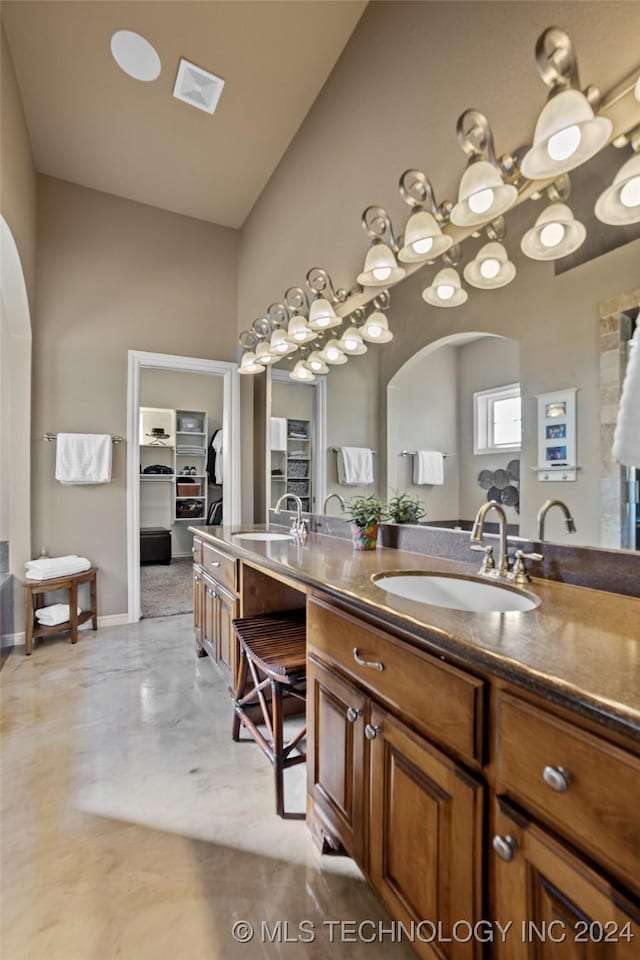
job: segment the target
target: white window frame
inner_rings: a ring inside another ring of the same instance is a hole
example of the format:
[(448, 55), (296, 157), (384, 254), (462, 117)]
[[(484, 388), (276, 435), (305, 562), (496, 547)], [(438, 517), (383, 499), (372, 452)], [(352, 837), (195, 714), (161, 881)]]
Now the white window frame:
[(478, 455), (517, 451), (521, 450), (521, 443), (496, 445), (493, 441), (493, 408), (496, 401), (518, 397), (521, 397), (521, 384), (517, 382), (480, 391), (474, 392), (474, 454)]

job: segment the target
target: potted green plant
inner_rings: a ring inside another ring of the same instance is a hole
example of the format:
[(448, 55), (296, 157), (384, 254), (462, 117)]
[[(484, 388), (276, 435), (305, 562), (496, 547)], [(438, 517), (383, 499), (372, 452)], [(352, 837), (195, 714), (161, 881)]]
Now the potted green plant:
[(374, 495), (361, 495), (353, 498), (345, 507), (345, 512), (351, 523), (353, 545), (355, 550), (367, 550), (376, 548), (379, 523), (388, 517), (386, 504)]
[(407, 523), (412, 524), (416, 524), (428, 514), (417, 496), (412, 497), (407, 493), (396, 494), (389, 502), (388, 508), (389, 519), (394, 523), (401, 524)]

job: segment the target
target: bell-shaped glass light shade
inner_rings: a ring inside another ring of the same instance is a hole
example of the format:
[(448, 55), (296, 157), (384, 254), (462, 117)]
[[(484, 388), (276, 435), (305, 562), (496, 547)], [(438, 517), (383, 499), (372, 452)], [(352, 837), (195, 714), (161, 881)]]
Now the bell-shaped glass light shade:
[(319, 351), (312, 351), (306, 361), (306, 367), (314, 374), (325, 374), (329, 372), (329, 367), (322, 355)]
[(570, 208), (566, 204), (557, 203), (551, 205), (544, 209), (537, 219), (534, 226), (524, 234), (521, 243), (522, 252), (527, 256), (536, 260), (555, 260), (568, 255), (580, 247), (586, 236), (586, 229), (582, 223), (576, 220)]
[(321, 352), (321, 356), (329, 365), (341, 365), (347, 362), (347, 357), (344, 352), (340, 341), (336, 339), (331, 339)]
[(473, 226), (489, 222), (502, 214), (511, 207), (517, 198), (517, 190), (515, 186), (505, 184), (499, 172), (488, 160), (478, 160), (469, 164), (462, 176), (459, 187), (458, 201), (451, 211), (451, 221), (458, 226)]
[(405, 277), (405, 270), (398, 266), (393, 253), (389, 246), (381, 242), (375, 242), (370, 248), (365, 259), (363, 272), (358, 275), (357, 282), (364, 286), (387, 286), (397, 282)]
[(316, 331), (320, 331), (338, 326), (342, 323), (342, 319), (336, 315), (333, 307), (329, 301), (324, 298), (316, 298), (311, 304), (309, 314), (309, 325), (312, 330)]
[(443, 234), (439, 224), (433, 215), (423, 210), (418, 210), (412, 214), (407, 223), (404, 236), (404, 245), (398, 255), (398, 260), (409, 263), (435, 259), (449, 248), (453, 242), (451, 237)]
[(367, 352), (367, 348), (363, 341), (360, 331), (355, 327), (352, 326), (347, 329), (341, 338), (339, 342), (343, 351), (349, 355), (361, 355)]
[(256, 361), (262, 365), (267, 366), (279, 360), (281, 356), (271, 353), (270, 345), (264, 342), (262, 342), (257, 345), (256, 352)]
[(484, 245), (478, 252), (474, 260), (467, 264), (464, 270), (464, 278), (472, 286), (483, 289), (495, 289), (506, 285), (514, 279), (516, 272), (515, 265), (510, 261), (505, 247), (500, 242), (491, 242)]
[(463, 304), (468, 298), (467, 292), (462, 288), (459, 274), (454, 268), (447, 268), (440, 271), (435, 277), (431, 286), (425, 289), (422, 294), (423, 300), (432, 305), (442, 307), (453, 307)]
[(640, 101), (640, 76), (637, 81), (635, 86), (634, 93), (635, 98), (639, 103)]
[(269, 349), (271, 353), (279, 357), (287, 355), (296, 351), (297, 347), (288, 341), (286, 332), (281, 329), (277, 329), (271, 334)]
[(521, 173), (531, 180), (554, 177), (574, 169), (591, 158), (607, 143), (612, 131), (612, 122), (607, 118), (594, 115), (593, 110), (586, 98), (579, 90), (565, 89), (554, 95), (546, 104), (539, 115), (534, 134), (533, 145), (521, 160)]
[(304, 317), (300, 315), (294, 315), (289, 322), (286, 338), (289, 342), (297, 346), (307, 343), (317, 338), (317, 333), (310, 329)]
[(265, 369), (264, 365), (256, 361), (256, 354), (252, 352), (247, 352), (243, 354), (238, 372), (245, 375), (262, 373)]
[(635, 154), (624, 163), (616, 175), (612, 184), (599, 197), (595, 206), (595, 215), (601, 222), (612, 225), (622, 225), (640, 222), (640, 154)]
[(289, 378), (296, 381), (309, 383), (315, 381), (315, 376), (307, 367), (305, 361), (300, 360), (296, 363), (294, 369), (289, 373)]
[(386, 343), (393, 339), (393, 334), (388, 328), (388, 322), (386, 316), (380, 311), (374, 311), (367, 319), (360, 331), (362, 338), (367, 341), (373, 343)]

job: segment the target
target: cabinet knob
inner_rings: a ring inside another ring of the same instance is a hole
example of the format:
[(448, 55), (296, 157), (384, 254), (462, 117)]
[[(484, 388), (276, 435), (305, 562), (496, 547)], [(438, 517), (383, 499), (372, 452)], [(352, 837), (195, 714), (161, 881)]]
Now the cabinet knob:
[(362, 710), (358, 708), (349, 707), (346, 712), (346, 716), (349, 722), (354, 723), (362, 714)]
[(384, 666), (381, 662), (373, 661), (368, 661), (361, 658), (359, 654), (359, 650), (357, 647), (353, 649), (353, 656), (356, 663), (360, 666), (366, 667), (380, 671), (384, 671)]
[(496, 835), (493, 837), (492, 844), (493, 848), (496, 853), (504, 862), (512, 862), (517, 846), (516, 841), (509, 835), (504, 837), (500, 835)]
[(194, 579), (196, 583), (199, 583), (200, 581), (200, 577), (196, 575)]
[(209, 564), (210, 566), (215, 568), (220, 567), (220, 562), (216, 561), (210, 561)]
[(550, 766), (545, 766), (542, 773), (544, 781), (550, 788), (559, 793), (564, 793), (568, 791), (569, 786), (571, 779), (570, 773), (564, 768), (560, 766), (556, 767)]
[(196, 547), (194, 546), (193, 545), (191, 549), (192, 555), (195, 555), (196, 551)]
[(216, 596), (216, 594), (214, 590), (210, 588), (208, 588), (208, 594), (211, 598), (215, 598)]
[(381, 726), (376, 725), (366, 724), (365, 729), (365, 735), (368, 740), (372, 741), (378, 737), (382, 732)]

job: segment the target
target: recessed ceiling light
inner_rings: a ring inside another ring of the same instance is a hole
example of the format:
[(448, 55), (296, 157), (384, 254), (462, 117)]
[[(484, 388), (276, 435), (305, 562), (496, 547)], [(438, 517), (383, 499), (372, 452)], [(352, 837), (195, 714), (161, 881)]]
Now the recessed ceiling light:
[(214, 113), (225, 84), (224, 80), (182, 58), (180, 61), (173, 91), (173, 96), (178, 99), (210, 114)]
[(150, 42), (138, 33), (127, 30), (121, 30), (114, 33), (111, 38), (111, 52), (117, 64), (126, 74), (135, 79), (148, 82), (157, 79), (161, 71), (161, 61), (155, 49)]

